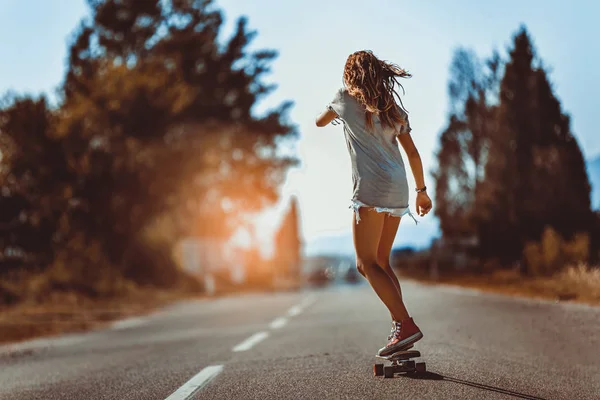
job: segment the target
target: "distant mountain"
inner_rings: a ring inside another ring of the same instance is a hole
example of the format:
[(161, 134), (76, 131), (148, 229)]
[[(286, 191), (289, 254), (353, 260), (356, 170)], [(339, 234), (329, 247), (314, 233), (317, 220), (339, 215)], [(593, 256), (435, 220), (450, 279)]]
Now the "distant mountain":
[(592, 203), (592, 208), (600, 211), (600, 156), (591, 161), (587, 165), (588, 171), (588, 175), (590, 179), (590, 183), (592, 187), (591, 199)]

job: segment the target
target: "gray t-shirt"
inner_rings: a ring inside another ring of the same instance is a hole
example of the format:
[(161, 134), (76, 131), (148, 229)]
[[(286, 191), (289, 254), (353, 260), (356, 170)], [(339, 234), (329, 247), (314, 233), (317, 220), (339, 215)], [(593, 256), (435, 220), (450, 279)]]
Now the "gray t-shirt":
[(382, 126), (378, 116), (373, 115), (373, 130), (369, 131), (366, 127), (364, 107), (343, 88), (337, 91), (328, 108), (336, 113), (343, 124), (345, 137), (351, 160), (352, 170), (353, 190), (352, 203), (356, 211), (359, 206), (375, 207), (379, 211), (388, 212), (398, 216), (410, 213), (408, 208), (409, 192), (406, 171), (396, 138), (398, 134), (408, 133), (411, 129), (405, 112), (400, 108), (406, 119), (406, 125), (396, 127), (397, 131), (390, 127)]

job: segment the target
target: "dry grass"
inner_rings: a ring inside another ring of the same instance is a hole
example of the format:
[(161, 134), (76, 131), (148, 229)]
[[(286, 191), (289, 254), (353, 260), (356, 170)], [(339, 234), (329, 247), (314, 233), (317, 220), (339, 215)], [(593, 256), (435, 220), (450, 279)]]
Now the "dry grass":
[(101, 326), (111, 321), (118, 319), (148, 312), (156, 308), (181, 299), (190, 297), (189, 293), (173, 291), (161, 291), (153, 289), (140, 289), (124, 297), (107, 300), (94, 300), (73, 294), (57, 294), (45, 304), (25, 303), (9, 308), (0, 308), (0, 343), (16, 342), (36, 337), (71, 332), (83, 331)]
[(437, 283), (474, 288), (486, 291), (510, 295), (549, 299), (559, 301), (572, 301), (594, 305), (600, 305), (600, 268), (594, 268), (583, 265), (569, 267), (550, 277), (523, 277), (518, 270), (500, 270), (489, 274), (479, 275), (442, 275), (436, 280), (430, 279), (426, 274), (401, 271), (401, 275), (427, 283)]
[(576, 300), (596, 304), (600, 304), (600, 268), (590, 268), (584, 265), (580, 265), (575, 267), (570, 267), (550, 278), (540, 278), (533, 281), (532, 285), (540, 291), (554, 294), (560, 299)]
[[(41, 336), (84, 330), (97, 327), (114, 320), (147, 312), (155, 308), (179, 299), (192, 297), (202, 292), (202, 286), (196, 279), (179, 270), (156, 270), (148, 269), (148, 274), (155, 273), (157, 275), (146, 275), (143, 279), (152, 281), (143, 285), (125, 277), (119, 270), (106, 263), (102, 263), (97, 249), (86, 252), (81, 251), (76, 253), (81, 258), (74, 258), (68, 263), (65, 256), (59, 258), (42, 272), (35, 272), (19, 269), (9, 271), (0, 276), (0, 343), (19, 341)], [(168, 273), (169, 277), (158, 284), (152, 284)]]
[[(10, 307), (0, 307), (0, 344), (21, 341), (37, 337), (72, 332), (78, 332), (100, 327), (114, 320), (142, 314), (175, 301), (207, 296), (202, 292), (193, 287), (184, 286), (177, 290), (143, 289), (131, 284), (126, 291), (122, 291), (117, 295), (99, 300), (95, 300), (77, 293), (52, 292), (41, 300), (26, 301)], [(223, 296), (233, 293), (268, 291), (296, 290), (299, 286), (298, 281), (278, 281), (276, 285), (272, 285), (266, 278), (252, 280), (243, 286), (228, 285), (223, 281), (218, 282), (218, 291), (211, 296)]]

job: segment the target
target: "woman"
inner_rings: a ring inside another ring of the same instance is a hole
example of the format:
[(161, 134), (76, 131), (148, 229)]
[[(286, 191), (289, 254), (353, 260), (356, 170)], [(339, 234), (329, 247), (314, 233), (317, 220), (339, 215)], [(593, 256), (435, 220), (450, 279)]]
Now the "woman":
[[(398, 77), (411, 77), (409, 73), (395, 65), (378, 59), (371, 51), (358, 51), (348, 57), (344, 70), (344, 88), (340, 89), (326, 109), (316, 120), (317, 126), (322, 127), (335, 120), (343, 122), (345, 136), (351, 159), (354, 190), (351, 205), (354, 211), (353, 234), (358, 270), (369, 282), (376, 293), (390, 311), (392, 318), (392, 331), (386, 346), (379, 350), (378, 355), (385, 356), (413, 347), (414, 343), (424, 336), (408, 313), (403, 301), (399, 282), (390, 265), (389, 257), (401, 218), (405, 214), (412, 216), (409, 209), (409, 191), (405, 167), (398, 147), (397, 140), (406, 152), (417, 187), (416, 210), (421, 217), (430, 212), (432, 205), (425, 186), (421, 159), (410, 135), (411, 130), (406, 111), (395, 88)], [(400, 104), (396, 103), (394, 95), (398, 98)]]

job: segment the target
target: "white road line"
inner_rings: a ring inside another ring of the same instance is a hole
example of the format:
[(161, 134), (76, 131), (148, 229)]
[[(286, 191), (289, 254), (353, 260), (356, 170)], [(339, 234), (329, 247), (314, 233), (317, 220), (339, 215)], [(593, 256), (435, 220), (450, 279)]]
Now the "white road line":
[(316, 298), (316, 296), (314, 295), (309, 295), (302, 301), (301, 305), (303, 308), (307, 308), (315, 302)]
[(255, 345), (268, 337), (270, 333), (262, 331), (250, 336), (250, 337), (234, 347), (231, 351), (236, 352), (247, 351)]
[(300, 303), (290, 308), (287, 313), (291, 317), (299, 315), (306, 308), (310, 306), (316, 299), (315, 295), (309, 295), (303, 299)]
[(296, 316), (302, 312), (302, 307), (299, 305), (298, 305), (291, 307), (288, 311), (288, 315), (291, 316)]
[(282, 327), (288, 322), (287, 318), (283, 317), (279, 317), (270, 323), (270, 325), (269, 325), (271, 329), (278, 329)]
[(176, 391), (169, 396), (166, 400), (184, 400), (189, 399), (199, 390), (219, 374), (223, 369), (223, 365), (213, 365), (211, 366), (207, 366), (196, 375), (183, 385)]

